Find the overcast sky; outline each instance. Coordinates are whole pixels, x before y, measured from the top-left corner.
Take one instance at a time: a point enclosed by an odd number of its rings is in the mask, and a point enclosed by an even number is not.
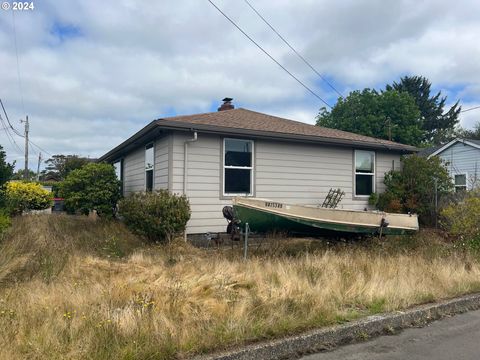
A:
[[[215,111],[224,96],[233,97],[235,105],[313,124],[322,103],[297,83],[251,43],[205,0],[175,0],[149,1],[117,0],[39,0],[34,2],[35,9],[21,12],[0,10],[0,94],[15,128],[22,129],[19,119],[30,116],[32,141],[52,154],[78,154],[84,156],[99,157],[154,119],[171,115]],[[450,104],[459,99],[464,109],[480,105],[480,1],[450,1],[348,0],[336,1],[306,0],[249,0],[342,94],[367,87],[381,88],[407,74],[426,76],[436,89],[447,95]],[[293,54],[242,0],[214,0],[217,4],[270,53],[329,103],[335,104],[337,95]],[[17,160],[17,168],[23,166],[23,153],[10,144],[5,133],[0,131],[0,144],[6,149],[9,161]],[[469,129],[480,117],[480,110],[462,113],[461,124]],[[30,156],[30,167],[35,169],[38,152],[37,148]],[[14,23],[16,30],[19,72],[17,66],[14,36]],[[16,141],[23,150],[22,138],[17,137]]]

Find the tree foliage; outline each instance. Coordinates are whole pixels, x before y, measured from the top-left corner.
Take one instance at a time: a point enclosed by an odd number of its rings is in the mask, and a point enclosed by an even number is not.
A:
[[[473,126],[475,127],[471,130],[461,128],[457,131],[456,136],[461,138],[468,139],[480,140],[480,121],[479,121]]]
[[[49,208],[52,204],[52,194],[48,191],[42,188],[40,184],[32,182],[15,181],[11,181],[6,184],[5,192],[7,208],[11,215],[17,215],[26,210],[41,210]]]
[[[53,156],[45,161],[46,167],[42,172],[42,180],[49,181],[60,181],[66,178],[71,171],[78,169],[87,164],[91,162],[91,160],[87,158],[81,157],[77,155],[66,155],[58,154]]]
[[[6,162],[6,152],[4,151],[2,146],[0,144],[0,187],[1,187],[12,178],[14,170],[15,164],[15,163],[11,164]]]
[[[36,173],[33,171],[29,169],[27,178],[26,180],[24,175],[25,173],[25,169],[19,169],[13,174],[12,179],[13,180],[20,180],[35,181],[36,179]]]
[[[174,236],[179,234],[185,230],[186,224],[190,217],[190,208],[189,203],[185,195],[176,195],[171,193],[166,190],[161,190],[153,192],[148,192],[134,193],[121,200],[119,204],[119,211],[124,220],[126,225],[134,232],[145,237],[151,241],[168,241],[172,240]]]
[[[463,193],[464,197],[461,202],[453,202],[442,210],[441,214],[442,216],[441,221],[442,227],[456,240],[480,252],[480,227],[478,221],[480,217],[480,193],[477,191]]]
[[[408,93],[391,90],[380,92],[370,89],[365,89],[362,91],[353,91],[345,98],[340,98],[334,107],[329,111],[323,108],[317,118],[317,125],[356,133],[368,136],[385,139],[391,138],[394,141],[415,146],[420,145],[423,137],[422,125],[420,119],[420,112],[414,100]]]
[[[422,76],[403,76],[399,82],[395,82],[391,85],[387,85],[385,90],[395,90],[401,92],[405,92],[411,95],[414,99],[420,111],[422,119],[422,127],[423,133],[421,142],[427,144],[439,144],[444,143],[452,139],[455,135],[455,128],[459,122],[459,115],[461,108],[458,101],[446,111],[444,110],[447,99],[446,95],[442,97],[441,91],[434,95],[431,95],[431,82],[426,78]]]
[[[114,166],[104,163],[90,163],[78,169],[74,170],[70,172],[60,186],[59,195],[65,199],[65,205],[68,210],[77,212],[82,214],[86,214],[95,209],[100,216],[111,217],[115,215],[115,210],[117,202],[120,198],[120,182],[116,176]]]
[[[400,171],[391,171],[385,175],[384,182],[386,188],[385,192],[379,195],[377,205],[379,209],[384,211],[405,213],[410,212],[418,214],[422,222],[431,224],[435,216],[435,196],[440,197],[451,192],[453,188],[453,184],[448,171],[445,165],[439,157],[433,157],[429,159],[415,155],[410,155],[402,158],[402,166]]]

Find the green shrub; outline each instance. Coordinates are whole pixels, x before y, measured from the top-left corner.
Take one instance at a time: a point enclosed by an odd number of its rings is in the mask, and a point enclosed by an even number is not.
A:
[[[6,184],[5,195],[6,206],[11,215],[17,215],[26,210],[41,210],[49,208],[52,204],[52,194],[48,191],[42,188],[40,184],[31,182],[11,181]]]
[[[62,183],[61,181],[42,181],[39,183],[43,186],[48,186],[52,188],[53,197],[59,197],[59,190]]]
[[[1,235],[10,227],[11,223],[10,218],[7,213],[6,213],[2,210],[0,210],[0,235]]]
[[[381,210],[392,212],[401,212],[405,213],[409,212],[418,214],[422,223],[427,224],[433,224],[435,217],[435,187],[437,190],[437,196],[440,197],[450,192],[454,187],[447,169],[441,159],[437,157],[433,157],[429,159],[415,155],[410,155],[402,158],[402,167],[400,171],[391,171],[385,175],[384,182],[386,189],[384,193],[379,195],[377,206]]]
[[[87,215],[91,210],[96,210],[99,216],[110,218],[114,216],[117,202],[121,198],[120,189],[120,181],[117,179],[113,165],[105,163],[91,163],[70,172],[67,177],[60,185],[58,195],[64,198],[67,210]]]
[[[160,190],[153,192],[148,192],[134,193],[119,202],[119,211],[124,220],[125,224],[134,232],[145,237],[151,241],[170,241],[177,235],[184,231],[188,220],[190,219],[190,208],[189,203],[185,195],[179,195],[173,194],[165,190]]]
[[[442,210],[441,215],[442,217],[441,224],[450,235],[456,238],[456,240],[468,245],[472,248],[476,250],[480,249],[480,192],[476,192],[466,195],[463,201],[458,203],[453,203]]]
[[[378,200],[379,195],[377,193],[373,193],[369,196],[368,203],[369,205],[373,206],[377,206]]]

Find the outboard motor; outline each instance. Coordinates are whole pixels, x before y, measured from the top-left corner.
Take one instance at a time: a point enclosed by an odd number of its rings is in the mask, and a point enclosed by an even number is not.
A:
[[[232,206],[224,206],[222,210],[223,215],[225,219],[226,219],[228,223],[227,227],[226,232],[232,236],[232,239],[235,239],[235,235],[239,234],[240,230],[239,225],[240,221],[239,220],[235,218],[235,215],[234,210]]]
[[[232,206],[224,206],[222,210],[223,216],[230,222],[234,220],[234,211]]]

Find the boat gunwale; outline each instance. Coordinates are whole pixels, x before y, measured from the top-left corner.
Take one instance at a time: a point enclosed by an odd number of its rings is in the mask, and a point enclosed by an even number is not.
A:
[[[296,219],[305,219],[324,222],[333,224],[337,223],[337,224],[358,226],[372,228],[379,228],[382,226],[378,225],[379,226],[368,224],[351,222],[339,221],[325,220],[321,220],[307,216],[300,216],[288,214],[283,213],[275,209],[266,209],[257,205],[254,205],[242,203],[239,204],[236,200],[233,204],[235,206],[243,206],[248,208],[252,208],[264,212],[269,212],[284,216]],[[388,228],[394,229],[411,230],[418,231],[418,227],[413,227],[391,226],[389,224]],[[323,210],[332,210],[347,211],[363,213],[362,211],[354,210],[328,209]],[[284,203],[273,201],[266,199],[255,199],[262,201],[269,201],[284,204]],[[377,213],[380,215],[389,213],[381,212],[383,213]],[[302,206],[300,205],[295,205],[287,204],[293,206]],[[392,214],[395,215],[406,215],[404,214]]]

